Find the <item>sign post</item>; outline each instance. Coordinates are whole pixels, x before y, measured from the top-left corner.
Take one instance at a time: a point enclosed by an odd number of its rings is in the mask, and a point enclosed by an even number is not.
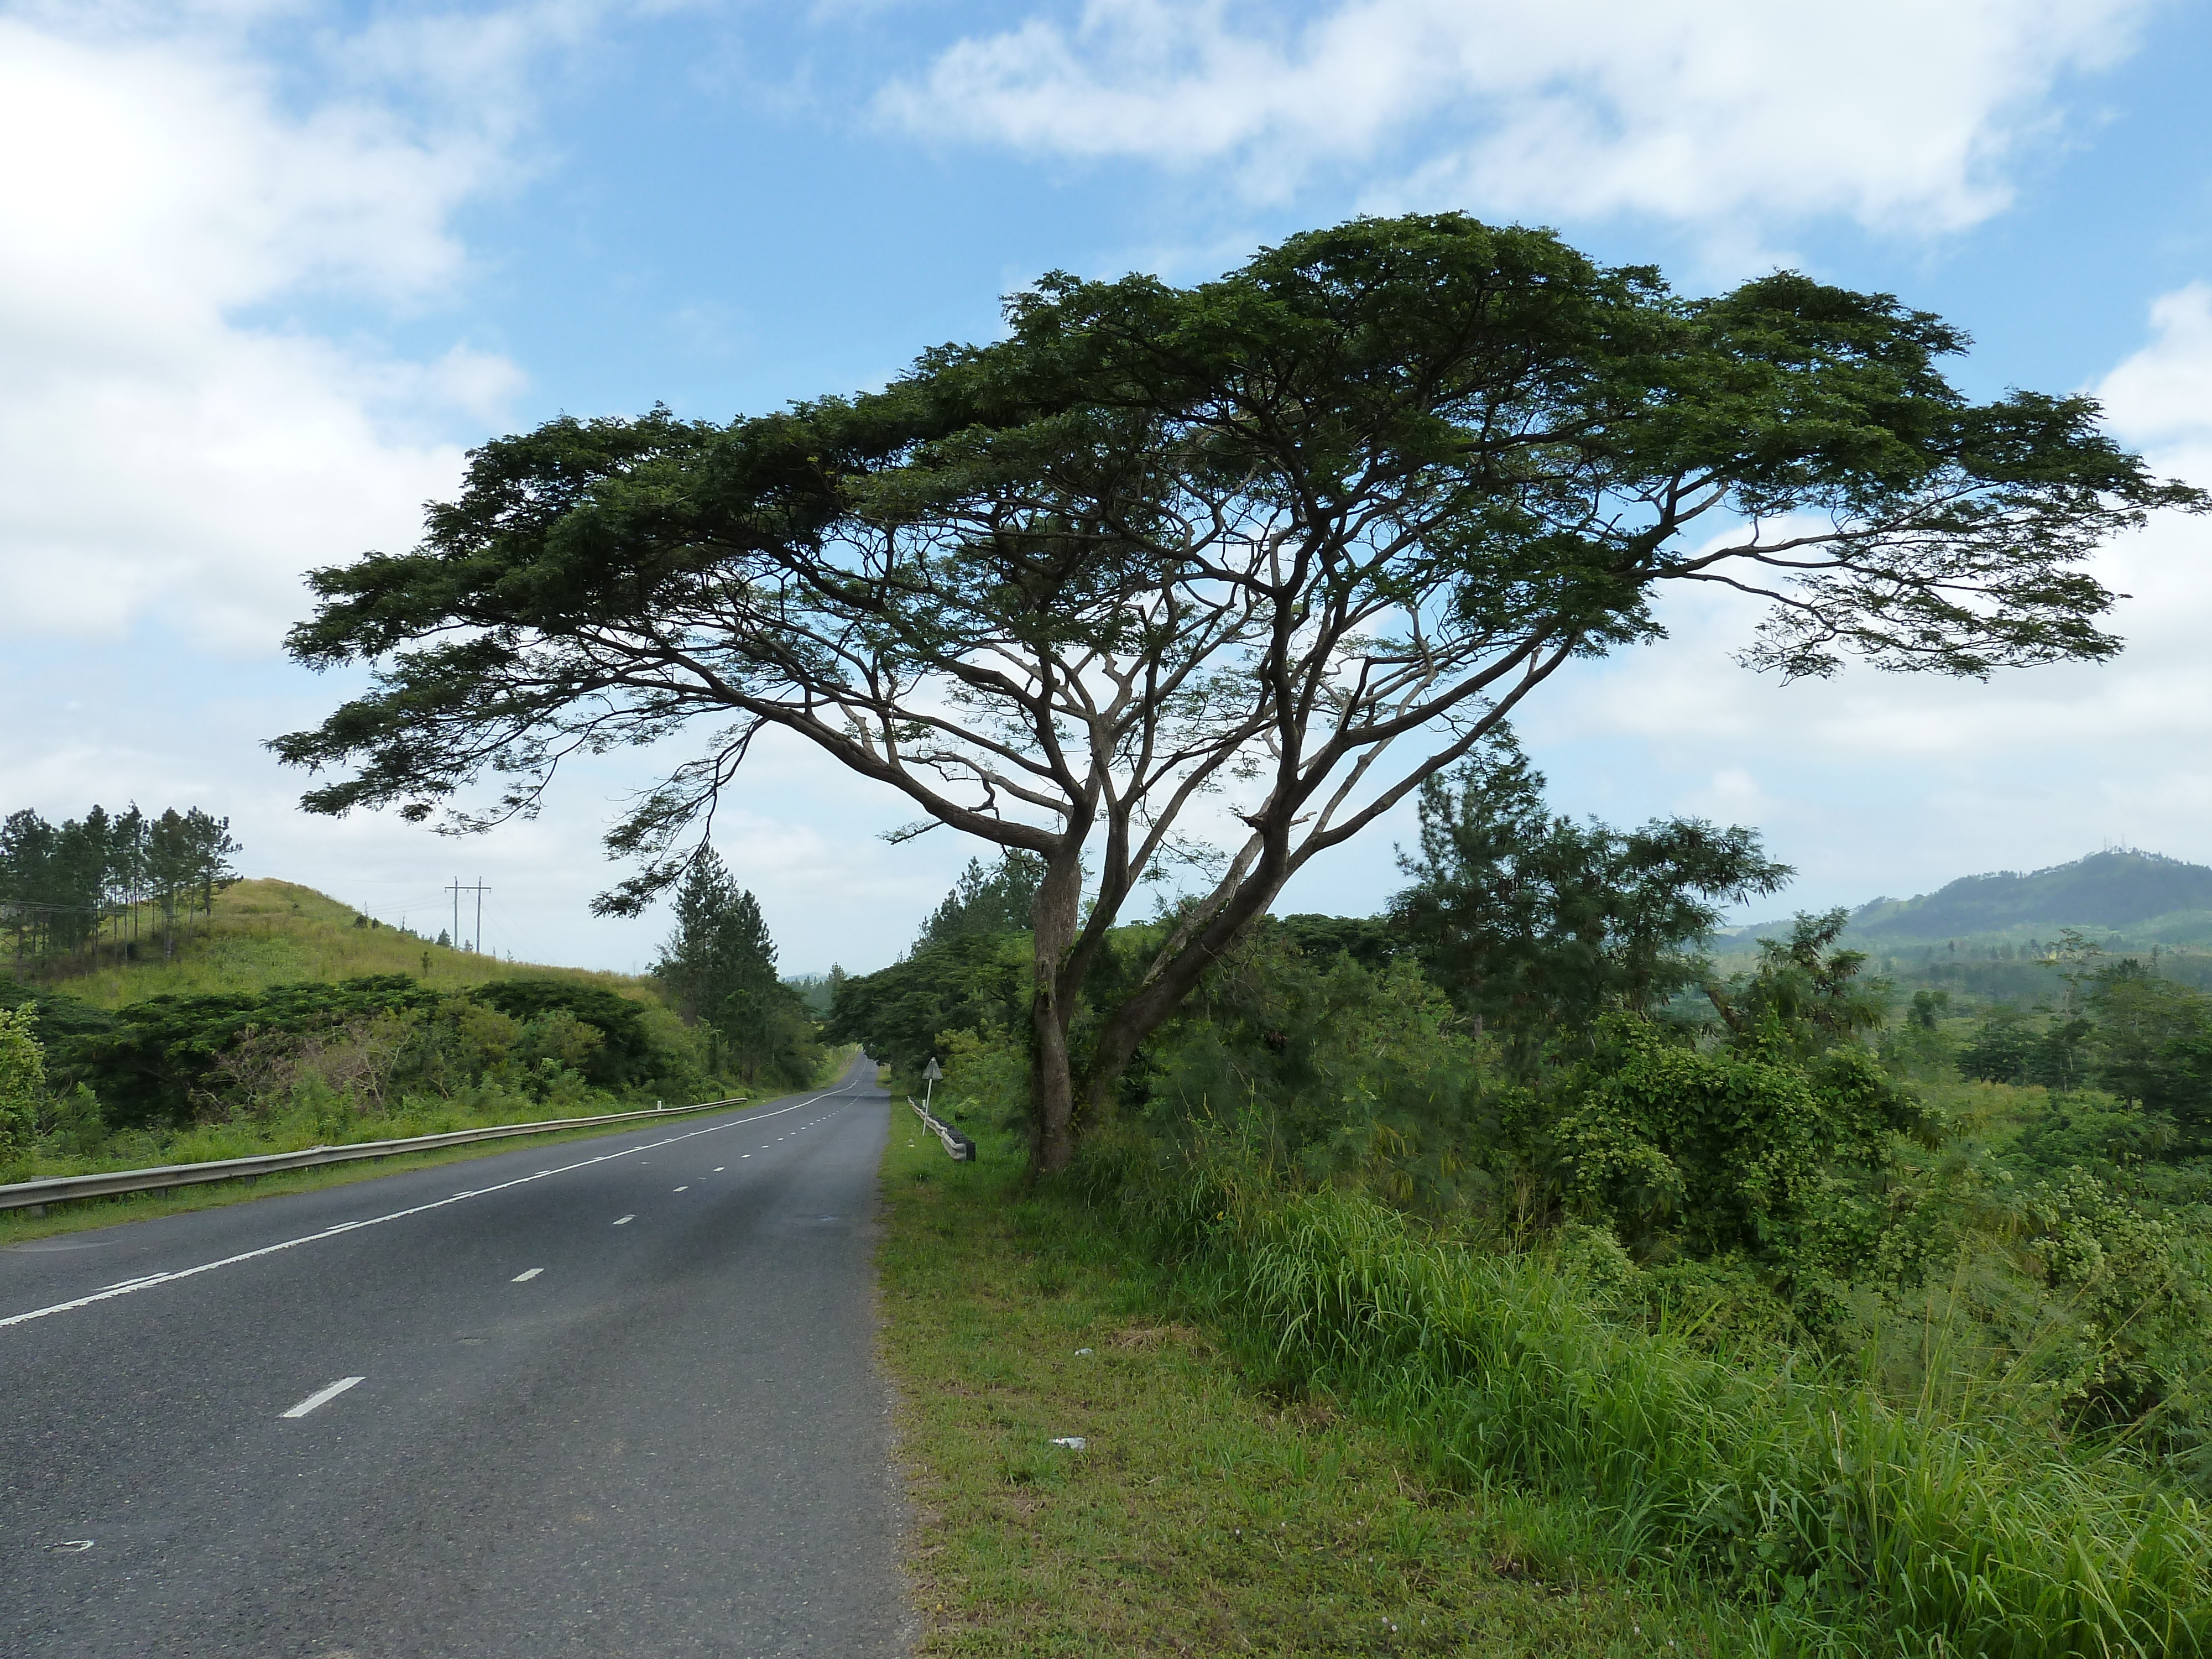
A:
[[[927,1061],[923,1073],[926,1085],[925,1101],[925,1111],[928,1110],[933,1093],[933,1083],[942,1078],[943,1073],[936,1058],[933,1055]]]

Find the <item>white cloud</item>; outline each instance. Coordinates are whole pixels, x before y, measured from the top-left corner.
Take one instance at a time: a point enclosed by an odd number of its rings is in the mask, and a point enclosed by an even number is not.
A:
[[[532,49],[503,15],[457,27],[426,19],[412,58],[396,25],[327,46],[345,69],[302,102],[298,63],[286,82],[249,39],[252,17],[214,12],[176,17],[117,9],[0,16],[0,629],[109,638],[142,617],[227,651],[267,652],[302,608],[298,573],[374,546],[412,544],[422,501],[450,487],[460,461],[448,430],[491,419],[520,381],[514,366],[459,344],[433,361],[410,362],[262,319],[308,295],[389,308],[434,301],[464,273],[467,258],[450,224],[460,204],[513,174],[504,149],[518,125],[510,60]],[[449,80],[377,91],[363,76],[416,63],[438,55]],[[483,83],[472,100],[451,78],[458,63]]]
[[[307,882],[384,917],[437,930],[445,883],[488,881],[487,941],[522,957],[629,968],[650,961],[665,921],[591,920],[588,898],[623,874],[602,857],[599,833],[648,775],[651,756],[613,755],[569,768],[546,815],[483,837],[447,842],[381,812],[323,819],[296,810],[304,777],[279,766],[263,742],[320,720],[358,677],[313,678],[273,658],[284,626],[307,613],[302,570],[416,540],[423,501],[453,494],[465,438],[504,420],[521,377],[514,363],[460,343],[404,356],[376,343],[396,316],[417,332],[471,276],[459,211],[520,179],[552,56],[588,37],[612,0],[550,0],[452,15],[393,8],[347,33],[321,0],[87,0],[12,7],[0,4],[0,637],[1,806],[73,817],[92,802],[202,805],[232,817],[247,872]],[[805,754],[764,743],[716,832],[726,858],[761,896],[793,970],[886,961],[947,886],[964,848],[890,848],[871,834],[909,815],[900,802]],[[344,335],[299,318],[341,314]]]
[[[2154,339],[2114,369],[2094,390],[2104,405],[2109,426],[2129,441],[2148,447],[2158,460],[2206,485],[2212,485],[2212,284],[2199,281],[2157,299],[2149,311]]]
[[[1212,0],[1087,0],[1072,27],[1038,16],[1008,32],[960,40],[921,77],[886,90],[884,113],[915,130],[1079,157],[1133,156],[1177,168],[1227,167],[1253,195],[1279,197],[1308,175],[1342,165],[1396,179],[1367,192],[1375,204],[1455,206],[1545,218],[1638,213],[1697,222],[1834,213],[1884,229],[1953,231],[1984,220],[2009,200],[2007,166],[2054,120],[2048,97],[2062,75],[2107,66],[2130,50],[2142,0],[1887,0],[1783,7],[1763,0],[1335,0],[1291,21],[1280,10]]]

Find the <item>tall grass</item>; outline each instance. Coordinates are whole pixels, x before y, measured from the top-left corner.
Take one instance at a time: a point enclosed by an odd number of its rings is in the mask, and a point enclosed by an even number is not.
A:
[[[1190,1283],[1283,1383],[1328,1391],[1395,1424],[1443,1477],[1470,1486],[1504,1483],[1581,1502],[1620,1559],[1659,1561],[1729,1578],[1796,1623],[1876,1630],[1907,1650],[2026,1659],[2201,1652],[2212,1637],[2212,1549],[2203,1510],[2118,1455],[2073,1448],[2010,1425],[1995,1403],[1897,1407],[1850,1377],[1765,1353],[1714,1354],[1673,1334],[1608,1320],[1572,1277],[1522,1253],[1482,1254],[1418,1235],[1403,1216],[1354,1194],[1252,1196],[1212,1186],[1185,1199]]]

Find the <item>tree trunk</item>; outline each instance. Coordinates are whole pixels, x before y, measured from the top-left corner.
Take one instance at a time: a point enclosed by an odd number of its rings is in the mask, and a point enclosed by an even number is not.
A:
[[[1075,1149],[1074,1093],[1065,1021],[1052,991],[1041,988],[1034,998],[1031,1076],[1033,1110],[1030,1168],[1033,1175],[1050,1176],[1062,1172],[1071,1164]]]
[[[1031,1050],[1031,1176],[1051,1176],[1066,1170],[1076,1147],[1075,1094],[1068,1041],[1075,988],[1063,984],[1063,969],[1076,933],[1081,890],[1080,839],[1071,837],[1076,842],[1048,861],[1046,876],[1031,906],[1034,936]]]
[[[1164,967],[1102,1021],[1081,1090],[1085,1122],[1100,1121],[1110,1112],[1118,1083],[1142,1043],[1180,1008],[1207,969],[1242,939],[1250,925],[1273,901],[1286,878],[1282,848],[1267,848],[1259,867]]]

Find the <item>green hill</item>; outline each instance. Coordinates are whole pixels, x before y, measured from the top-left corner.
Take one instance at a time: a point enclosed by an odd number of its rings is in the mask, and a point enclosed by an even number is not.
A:
[[[2182,943],[2212,939],[2212,868],[2133,849],[2112,849],[2057,866],[2027,873],[2002,872],[1960,878],[1931,893],[1907,900],[1878,899],[1853,913],[1853,933],[1881,944],[1925,943],[1983,936],[2033,933],[2044,938],[2063,927],[2123,933],[2132,942]]]
[[[34,981],[109,1010],[161,995],[263,991],[276,985],[313,981],[331,981],[375,975],[407,974],[439,990],[459,990],[502,978],[564,978],[628,994],[646,994],[645,982],[630,975],[501,960],[433,943],[409,932],[378,924],[335,898],[303,885],[271,878],[241,879],[216,896],[211,915],[194,919],[179,934],[176,957],[164,961],[144,940],[136,959],[125,960],[97,943],[87,954],[41,963]]]
[[[2157,854],[2112,848],[2066,864],[2029,872],[2004,871],[1961,878],[1934,891],[1906,899],[1879,897],[1854,910],[1846,942],[1880,954],[1966,947],[2049,945],[2063,928],[2088,933],[2108,949],[2143,950],[2212,945],[2212,869]],[[1746,949],[1758,938],[1786,933],[1789,923],[1773,921],[1723,934],[1717,943]]]

